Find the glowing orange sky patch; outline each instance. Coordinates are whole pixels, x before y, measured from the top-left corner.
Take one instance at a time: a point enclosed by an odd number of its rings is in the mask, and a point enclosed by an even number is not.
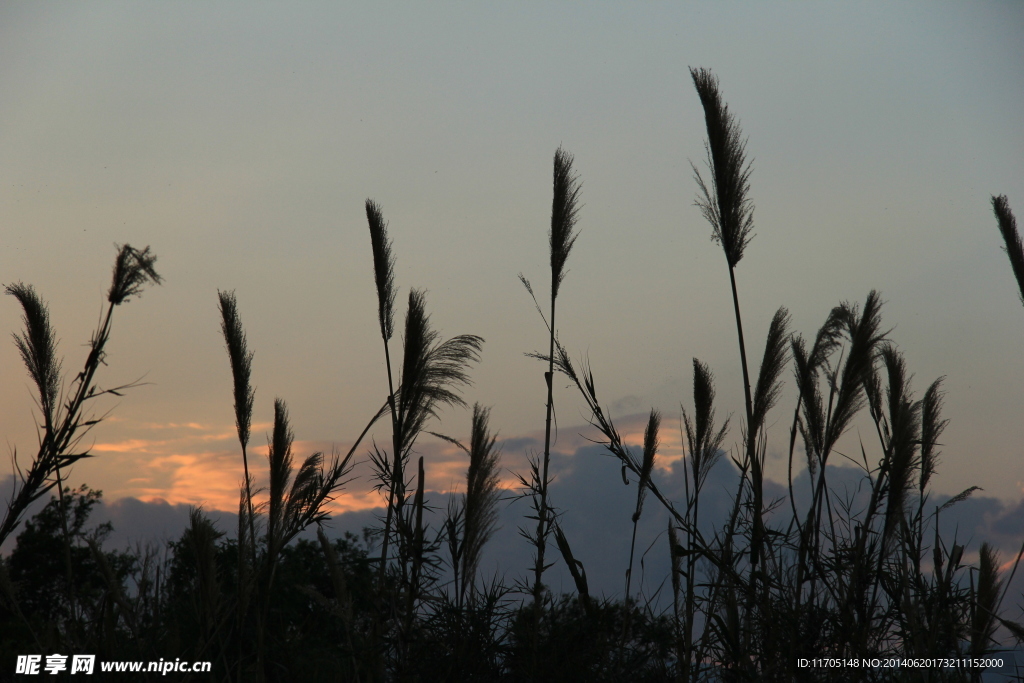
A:
[[[132,423],[128,419],[119,424],[120,439],[97,443],[92,450],[98,456],[78,465],[79,477],[103,490],[109,500],[131,496],[147,502],[197,505],[230,512],[237,510],[244,475],[241,454],[234,425],[191,422],[163,423]],[[405,476],[414,487],[418,457],[424,457],[427,491],[459,494],[464,492],[469,458],[465,452],[453,444],[425,433],[418,441]],[[373,488],[376,482],[367,454],[371,447],[365,442],[354,452],[352,468],[346,483],[328,506],[332,514],[378,508],[385,504],[381,493]],[[540,430],[517,439],[515,448],[504,448],[500,440],[501,458],[498,474],[500,488],[513,491],[522,487],[516,473],[527,474],[529,456],[541,457],[544,437]],[[665,418],[662,426],[657,467],[664,472],[685,455],[679,439],[679,418]],[[579,449],[592,444],[588,437],[597,438],[592,428],[584,425],[561,430],[552,446],[552,461],[573,456]],[[310,454],[322,451],[325,461],[348,452],[349,444],[299,440],[292,444],[293,467],[295,472]],[[255,496],[258,503],[265,498],[268,445],[256,439],[248,449],[249,469],[257,488]],[[624,441],[639,457],[647,415],[638,414],[620,417],[615,423]],[[272,429],[272,423],[253,424],[254,434]],[[465,443],[468,435],[456,435]]]

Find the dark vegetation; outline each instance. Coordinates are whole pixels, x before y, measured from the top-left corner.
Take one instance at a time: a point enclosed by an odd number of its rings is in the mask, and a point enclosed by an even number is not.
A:
[[[745,400],[739,425],[718,411],[712,368],[694,358],[692,404],[681,407],[687,462],[685,500],[668,500],[652,474],[661,441],[659,412],[651,410],[642,450],[626,446],[596,391],[595,370],[572,359],[556,328],[556,303],[573,245],[581,191],[570,154],[559,148],[554,157],[549,299],[539,301],[530,282],[521,278],[547,329],[546,352],[531,354],[546,365],[545,445],[519,480],[530,509],[520,531],[533,549],[530,578],[516,585],[478,576],[482,552],[497,527],[499,452],[487,408],[473,405],[468,444],[444,435],[468,455],[465,493],[450,497],[441,523],[430,527],[424,494],[424,462],[415,447],[443,407],[465,407],[461,394],[484,341],[470,334],[443,340],[431,325],[423,292],[410,289],[400,347],[395,342],[395,256],[380,206],[366,201],[387,383],[350,452],[294,459],[287,406],[276,399],[266,490],[257,490],[248,448],[255,395],[250,382],[252,361],[234,293],[219,293],[222,328],[231,365],[241,476],[238,529],[219,529],[199,510],[194,510],[187,531],[171,545],[110,552],[102,547],[110,526],[86,529],[99,492],[66,486],[69,467],[89,455],[80,438],[95,423],[86,404],[107,391],[96,384],[114,308],[158,278],[150,251],[123,247],[118,255],[106,316],[92,338],[85,367],[65,389],[46,305],[29,285],[7,286],[24,310],[25,331],[14,338],[38,392],[41,446],[19,481],[0,528],[0,542],[21,528],[14,551],[0,565],[0,677],[9,677],[16,653],[94,653],[106,660],[212,660],[215,681],[529,681],[970,680],[981,672],[963,669],[811,669],[797,667],[799,658],[981,657],[1023,638],[1024,628],[1004,617],[1005,585],[995,549],[983,544],[976,567],[964,563],[967,548],[938,534],[938,516],[973,493],[973,487],[939,506],[930,491],[945,425],[941,377],[916,396],[906,360],[887,336],[879,293],[869,292],[860,306],[841,302],[809,336],[793,331],[784,307],[771,320],[760,364],[749,358],[735,273],[754,236],[749,164],[738,121],[722,99],[717,79],[704,69],[691,71],[707,123],[707,169],[695,171],[698,205],[724,253],[733,300]],[[622,511],[635,525],[622,600],[590,595],[585,569],[559,523],[560,511],[550,493],[551,429],[556,375],[577,389],[598,440],[621,463],[623,479],[638,485],[635,506]],[[385,512],[378,528],[331,542],[320,528],[327,503],[342,490],[365,434],[384,417],[390,421],[391,440],[367,447]],[[632,594],[636,530],[650,504],[665,507],[670,517],[664,552],[671,557],[670,602],[664,610]],[[789,424],[789,497],[766,500],[764,481],[768,415],[777,405],[788,368],[800,393]],[[861,445],[864,496],[854,499],[828,484],[840,437],[866,412],[877,441]],[[729,515],[708,533],[700,505],[708,475],[724,456],[741,472]],[[1024,250],[1006,197],[996,197],[992,204],[1024,299]],[[553,595],[544,582],[546,570],[563,561],[577,586],[574,595]],[[33,518],[24,520],[29,504],[52,491],[57,495]],[[741,447],[723,451],[726,436],[738,426]],[[806,459],[806,476],[794,477],[794,459]],[[316,528],[317,542],[297,536]]]

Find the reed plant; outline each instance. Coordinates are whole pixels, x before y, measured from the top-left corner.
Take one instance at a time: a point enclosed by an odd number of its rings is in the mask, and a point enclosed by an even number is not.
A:
[[[156,256],[146,247],[140,251],[126,244],[118,248],[111,284],[107,294],[107,308],[89,342],[89,352],[83,367],[66,389],[62,388],[62,360],[58,355],[56,334],[50,322],[48,306],[31,285],[15,283],[5,287],[5,292],[17,299],[22,308],[25,331],[15,335],[15,344],[38,392],[37,405],[41,413],[39,448],[26,471],[18,466],[16,452],[14,462],[18,475],[14,491],[0,526],[0,544],[11,535],[32,503],[56,488],[59,496],[63,495],[62,473],[79,461],[90,456],[89,449],[81,446],[84,436],[103,419],[86,412],[92,401],[104,395],[118,396],[136,383],[104,389],[96,384],[96,373],[106,360],[106,347],[112,331],[113,314],[116,307],[141,294],[147,283],[160,284],[162,279],[155,269]]]
[[[535,603],[539,604],[543,596],[543,574],[550,565],[546,563],[546,547],[555,519],[549,498],[551,445],[554,416],[553,387],[555,347],[557,342],[556,305],[561,285],[567,273],[566,264],[579,233],[576,227],[579,210],[580,181],[573,168],[573,156],[560,147],[555,151],[553,167],[553,193],[549,245],[550,279],[549,313],[546,317],[537,300],[530,282],[520,273],[520,279],[532,298],[548,330],[548,369],[544,375],[546,391],[544,451],[539,461],[531,464],[531,477],[523,480],[524,488],[533,502],[537,529],[531,534],[524,534],[534,548],[532,595]]]

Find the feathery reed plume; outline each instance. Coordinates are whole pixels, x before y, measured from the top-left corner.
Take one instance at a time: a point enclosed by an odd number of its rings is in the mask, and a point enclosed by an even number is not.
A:
[[[282,545],[287,545],[293,537],[312,524],[319,524],[329,519],[328,513],[324,511],[324,505],[332,500],[334,492],[346,483],[345,478],[351,471],[352,451],[342,459],[335,453],[330,461],[326,463],[323,452],[315,452],[306,458],[295,477],[288,495],[284,511]]]
[[[233,379],[235,416],[239,441],[242,447],[245,467],[245,476],[249,476],[247,461],[244,455],[250,436],[251,421],[254,402],[254,391],[251,385],[251,372],[254,353],[248,349],[246,336],[238,313],[237,300],[234,291],[226,292],[218,291],[219,305],[222,318],[222,330],[229,355]]]
[[[281,549],[285,546],[300,532],[311,524],[319,524],[330,518],[322,507],[332,499],[333,493],[345,483],[344,479],[351,469],[352,449],[344,458],[334,455],[329,464],[325,464],[324,454],[318,451],[307,457],[292,480],[293,464],[292,445],[295,438],[290,426],[287,407],[283,400],[276,398],[274,427],[268,455],[270,475],[267,528],[269,561],[273,564]]]
[[[578,215],[579,205],[580,182],[573,170],[573,156],[559,146],[554,157],[552,218],[549,237],[552,278],[552,299],[556,298],[565,275],[565,264],[579,233],[574,230]]]
[[[285,402],[278,398],[274,404],[274,422],[272,436],[268,454],[269,472],[269,491],[267,533],[268,553],[272,564],[283,544],[282,539],[284,534],[285,506],[285,495],[292,469],[292,455],[291,448],[294,436],[289,424],[288,412]]]
[[[379,310],[379,320],[382,337],[385,342],[391,339],[393,332],[393,312],[396,290],[394,283],[394,274],[395,258],[392,252],[392,246],[387,231],[387,223],[384,221],[379,204],[368,198],[365,204],[370,233]]]
[[[638,494],[636,510],[633,516],[634,523],[639,520],[642,511],[645,495],[651,476],[658,448],[660,444],[658,434],[661,421],[661,414],[656,410],[652,409],[645,431],[644,438],[643,457],[638,486]]]
[[[787,329],[789,320],[788,311],[781,306],[774,315],[770,325],[763,358],[754,394],[752,410],[746,432],[746,453],[750,468],[753,499],[754,526],[751,553],[751,561],[756,564],[761,558],[761,546],[765,531],[763,523],[763,464],[764,450],[758,448],[759,439],[763,438],[762,428],[768,412],[777,402],[782,384],[780,378],[787,359]]]
[[[704,110],[708,137],[706,146],[707,162],[712,175],[710,188],[696,167],[692,165],[702,196],[695,202],[713,228],[713,239],[722,245],[730,268],[734,267],[742,258],[745,249],[753,237],[753,203],[748,197],[751,166],[746,157],[745,144],[739,125],[721,98],[718,78],[705,68],[689,69]]]
[[[884,539],[889,542],[898,522],[903,518],[906,495],[910,486],[910,478],[915,468],[919,466],[917,451],[920,440],[920,404],[912,401],[905,360],[892,344],[884,344],[881,349],[881,357],[888,376],[888,386],[887,395],[889,427],[888,460],[888,493]]]
[[[803,419],[798,425],[804,439],[810,468],[813,473],[817,458],[824,451],[827,420],[823,399],[819,385],[820,372],[826,371],[829,357],[839,348],[842,332],[842,321],[839,316],[840,308],[836,307],[830,313],[825,322],[816,334],[811,348],[807,350],[803,337],[798,334],[793,335],[791,346],[794,362],[794,372],[800,398],[798,403],[797,412],[803,411]]]
[[[57,342],[56,335],[50,323],[48,307],[31,285],[17,283],[6,287],[5,292],[19,300],[24,312],[22,320],[26,330],[24,334],[13,333],[14,339],[23,361],[39,391],[39,401],[45,423],[48,428],[52,428],[60,386],[61,359],[57,357]]]
[[[919,484],[920,492],[924,492],[931,477],[937,469],[939,452],[935,448],[940,445],[938,441],[949,422],[948,418],[942,420],[941,413],[943,405],[944,393],[941,388],[944,377],[940,377],[931,384],[926,392],[922,402],[921,415],[922,421],[921,434],[920,477]]]
[[[141,294],[143,286],[148,282],[159,285],[163,280],[155,270],[154,265],[157,259],[148,246],[139,251],[126,244],[118,248],[119,252],[116,260],[110,289],[108,295],[108,300],[111,304],[118,305],[126,301],[128,297]]]
[[[463,500],[464,518],[464,538],[461,559],[462,566],[461,589],[463,595],[472,588],[482,555],[483,548],[493,535],[497,527],[498,513],[497,506],[499,498],[498,473],[500,450],[495,448],[496,436],[489,432],[488,424],[490,409],[474,404],[471,441],[468,451],[470,463],[467,473],[467,490]]]
[[[694,358],[693,362],[694,378],[693,382],[694,414],[692,418],[680,404],[690,468],[690,473],[685,472],[687,484],[687,518],[683,520],[690,547],[686,550],[686,569],[684,573],[686,580],[686,590],[680,652],[682,680],[688,680],[691,668],[691,658],[694,651],[693,632],[697,603],[695,592],[696,580],[696,551],[694,547],[699,538],[698,526],[700,493],[711,469],[721,456],[721,446],[729,426],[729,417],[716,432],[714,404],[715,394],[713,374],[707,365]],[[689,485],[691,476],[693,481],[692,490]],[[673,552],[679,553],[680,548],[676,547]]]
[[[405,329],[403,367],[398,396],[398,412],[402,448],[407,451],[421,432],[427,419],[435,416],[441,405],[464,407],[465,403],[454,387],[471,384],[467,368],[470,363],[479,361],[483,338],[473,335],[460,335],[441,343],[437,343],[438,335],[431,327],[425,308],[425,295],[414,288],[410,293]]]
[[[633,528],[629,563],[626,574],[626,591],[625,595],[627,602],[629,598],[637,528],[642,512],[645,495],[650,482],[652,472],[659,444],[659,438],[658,434],[661,421],[661,414],[653,408],[650,413],[644,436],[643,456],[638,484],[637,500],[635,510],[632,516]]]
[[[777,403],[782,385],[780,378],[788,358],[787,349],[789,336],[788,331],[790,317],[786,308],[780,307],[773,317],[767,338],[764,355],[753,398],[753,420],[748,432],[748,438],[756,438],[756,434],[763,426],[767,414]]]
[[[863,311],[846,303],[842,304],[836,314],[843,324],[850,341],[850,349],[842,373],[842,382],[838,391],[825,438],[824,456],[828,453],[845,430],[854,416],[863,406],[865,398],[863,388],[870,381],[876,348],[889,333],[881,331],[881,299],[877,292],[872,290],[865,301]]]
[[[1024,245],[1018,232],[1015,218],[1010,206],[1006,195],[992,196],[992,204],[1005,245],[1005,249],[1009,258],[1020,289],[1020,297],[1024,304]]]
[[[969,652],[975,657],[987,653],[996,628],[996,614],[1001,584],[998,578],[998,553],[986,542],[982,544],[980,551],[977,584],[974,594],[974,601],[971,623]]]
[[[693,362],[694,374],[694,387],[693,392],[695,409],[693,419],[681,405],[686,435],[695,492],[699,492],[710,470],[721,456],[721,445],[728,430],[729,422],[728,418],[716,433],[714,424],[715,416],[714,404],[715,394],[713,374],[707,365],[694,358]]]

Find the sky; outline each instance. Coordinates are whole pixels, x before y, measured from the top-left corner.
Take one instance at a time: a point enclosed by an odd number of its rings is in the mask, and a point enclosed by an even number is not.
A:
[[[546,347],[546,330],[517,274],[547,290],[552,156],[560,145],[573,154],[581,183],[580,231],[559,297],[558,334],[575,358],[589,357],[601,395],[633,444],[640,441],[644,414],[653,406],[665,413],[661,475],[669,481],[683,452],[678,433],[679,404],[691,405],[692,358],[698,357],[716,373],[720,415],[734,415],[727,447],[738,444],[742,389],[727,266],[694,202],[693,164],[704,161],[704,118],[687,67],[711,68],[747,139],[756,236],[735,271],[751,359],[759,358],[771,316],[780,305],[790,309],[794,330],[811,337],[834,305],[882,292],[884,324],[907,359],[918,395],[944,375],[946,429],[935,492],[942,496],[980,485],[989,527],[1017,509],[1024,525],[1024,354],[1020,353],[1024,313],[991,210],[990,196],[1005,193],[1018,216],[1024,212],[1024,7],[1018,3],[759,3],[518,3],[506,5],[363,3],[93,3],[76,5],[2,2],[0,23],[0,283],[30,282],[48,301],[70,381],[101,311],[117,243],[152,247],[163,282],[117,310],[101,387],[143,381],[122,398],[95,404],[105,419],[89,436],[95,457],[76,466],[69,481],[102,489],[109,503],[236,509],[242,468],[234,430],[230,371],[219,327],[217,290],[234,290],[254,358],[254,445],[265,447],[276,396],[288,401],[299,458],[316,450],[345,452],[387,394],[364,200],[379,202],[393,237],[401,319],[409,287],[425,289],[432,322],[444,338],[470,332],[487,340],[464,400],[488,405],[504,445],[504,482],[511,488],[544,429],[544,367],[524,354]],[[0,433],[23,464],[37,445],[31,386],[12,343],[0,344]],[[557,382],[558,454],[569,482],[597,462],[579,397]],[[440,493],[457,490],[466,464],[456,448],[424,436],[429,488]],[[785,482],[789,423],[796,396],[789,369],[783,399],[769,418],[769,477]],[[378,504],[359,448],[354,480],[335,502],[335,511],[363,515]],[[452,409],[430,429],[466,439],[471,413]],[[860,422],[843,443],[849,454],[874,446],[872,429]],[[3,330],[20,329],[18,304],[0,298]],[[592,480],[565,500],[593,501],[602,489]]]

